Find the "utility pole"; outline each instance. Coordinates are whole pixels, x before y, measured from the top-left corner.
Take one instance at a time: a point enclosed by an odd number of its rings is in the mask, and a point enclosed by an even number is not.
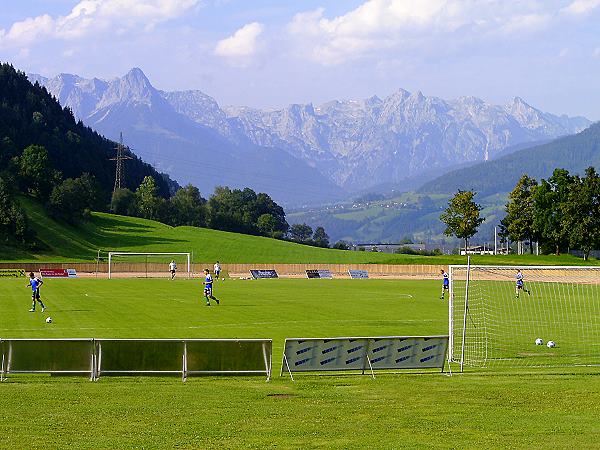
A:
[[[115,182],[114,186],[113,193],[118,189],[121,189],[124,176],[123,163],[124,160],[133,159],[132,157],[124,154],[125,147],[123,143],[123,135],[121,131],[120,135],[120,139],[119,143],[115,149],[117,150],[117,157],[109,159],[116,161],[116,165]]]

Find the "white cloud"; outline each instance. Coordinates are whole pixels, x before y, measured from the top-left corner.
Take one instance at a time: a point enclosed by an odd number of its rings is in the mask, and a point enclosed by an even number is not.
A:
[[[509,33],[523,31],[523,30],[534,31],[542,28],[549,23],[552,15],[540,13],[541,14],[529,14],[519,15],[512,17],[501,27],[501,31],[507,32]]]
[[[244,26],[236,31],[233,35],[218,42],[214,50],[214,53],[219,56],[235,58],[240,57],[249,57],[256,53],[258,46],[258,39],[263,30],[263,26],[260,23],[254,22]]]
[[[200,0],[82,0],[65,16],[52,17],[46,14],[16,22],[8,30],[0,30],[0,44],[17,46],[24,45],[43,39],[53,38],[66,39],[74,39],[102,32],[120,32],[137,29],[149,30],[159,23],[179,17],[192,8],[199,5]]]
[[[575,0],[561,11],[575,15],[581,15],[586,14],[599,7],[600,7],[600,0]]]
[[[382,50],[403,49],[416,43],[442,37],[454,34],[468,37],[472,41],[476,41],[487,35],[520,33],[536,31],[550,23],[558,7],[556,2],[539,2],[535,0],[429,0],[425,1],[403,0],[367,0],[357,8],[337,17],[326,19],[324,8],[297,14],[288,25],[288,32],[299,40],[300,47],[309,52],[309,56],[323,64],[334,64]]]
[[[33,18],[28,18],[20,22],[17,22],[12,25],[8,32],[3,33],[3,39],[19,42],[21,44],[27,44],[36,41],[41,36],[47,35],[53,31],[54,27],[54,20],[48,15],[44,15]]]

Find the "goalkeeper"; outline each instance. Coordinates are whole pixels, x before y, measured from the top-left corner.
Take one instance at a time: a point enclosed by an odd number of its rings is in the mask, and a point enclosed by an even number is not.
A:
[[[516,298],[519,298],[519,291],[522,290],[528,294],[529,295],[531,295],[531,291],[525,288],[524,281],[524,277],[520,269],[518,269],[516,274],[515,276],[516,280],[516,284],[515,288]]]

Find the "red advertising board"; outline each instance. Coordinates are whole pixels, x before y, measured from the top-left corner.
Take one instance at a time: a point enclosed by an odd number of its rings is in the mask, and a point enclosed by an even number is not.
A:
[[[40,269],[40,275],[45,278],[67,278],[69,275],[67,269]]]

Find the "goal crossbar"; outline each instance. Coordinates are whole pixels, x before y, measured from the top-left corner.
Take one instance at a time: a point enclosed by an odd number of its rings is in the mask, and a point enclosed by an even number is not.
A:
[[[110,279],[112,276],[112,261],[113,257],[126,256],[185,256],[186,258],[187,272],[189,276],[191,273],[191,252],[108,252],[108,278]]]

